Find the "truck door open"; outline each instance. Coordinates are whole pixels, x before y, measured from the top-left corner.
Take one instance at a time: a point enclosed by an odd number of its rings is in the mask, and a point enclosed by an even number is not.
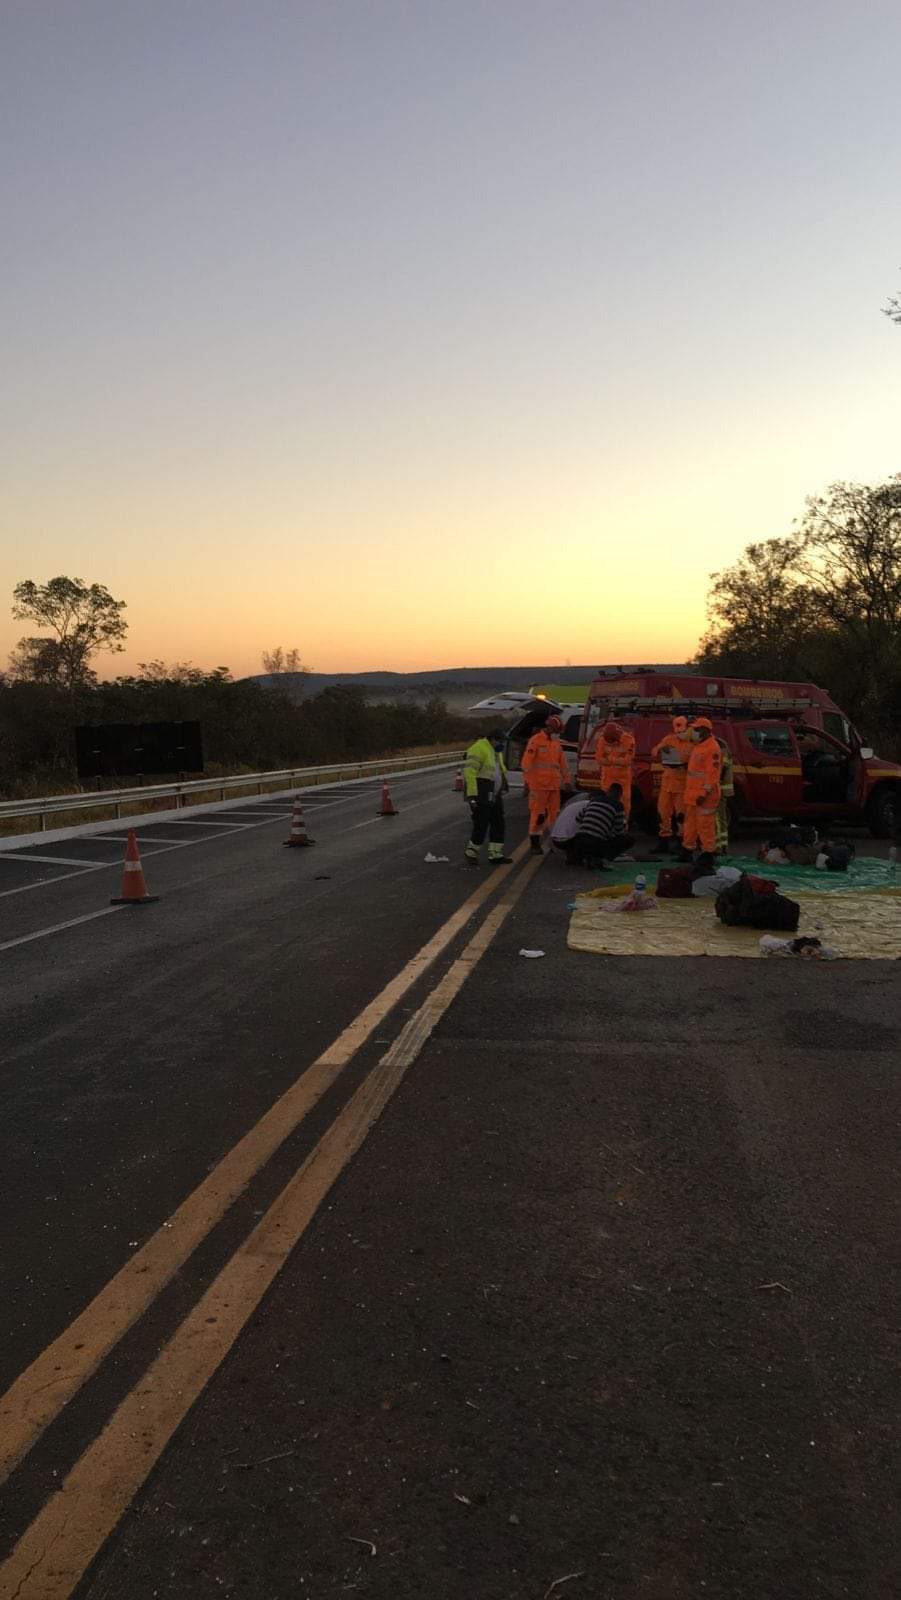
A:
[[[737,738],[735,779],[742,789],[745,811],[758,814],[779,814],[795,810],[802,805],[801,756],[791,727],[785,722],[757,721],[735,724]]]
[[[522,756],[529,738],[543,725],[550,713],[547,707],[532,708],[513,724],[507,733],[504,757],[508,773],[520,773]]]
[[[845,811],[850,806],[862,807],[865,802],[866,776],[865,764],[840,740],[816,727],[800,724],[795,730],[800,751],[802,772],[802,798],[805,807],[828,815]]]
[[[529,738],[544,724],[550,712],[546,706],[530,710],[510,728],[507,735],[505,757],[508,773],[517,774],[521,772],[522,756]],[[565,723],[561,739],[570,772],[569,789],[575,789],[579,746],[579,737],[583,707],[562,708],[557,713]]]

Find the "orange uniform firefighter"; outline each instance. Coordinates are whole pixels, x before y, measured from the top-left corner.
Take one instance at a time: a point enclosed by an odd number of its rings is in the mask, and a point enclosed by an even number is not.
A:
[[[716,848],[716,814],[721,798],[721,780],[722,752],[713,732],[712,724],[707,717],[699,717],[692,722],[690,731],[694,743],[688,763],[685,790],[685,810],[682,843],[685,854],[696,848],[712,854]]]
[[[542,854],[541,835],[545,827],[551,828],[559,813],[561,788],[570,782],[569,768],[559,737],[564,725],[558,716],[552,714],[542,727],[529,739],[522,757],[521,765],[529,799],[529,826],[531,849],[534,854]]]
[[[652,759],[661,759],[662,773],[657,803],[659,826],[659,842],[652,854],[669,854],[669,842],[676,832],[676,818],[684,815],[687,766],[694,744],[689,734],[687,717],[678,715],[673,717],[672,728],[652,749]]]
[[[622,805],[627,821],[630,813],[632,790],[632,771],[636,745],[635,737],[615,721],[609,721],[600,729],[595,742],[594,755],[598,766],[601,787],[608,793],[612,784],[619,784],[622,791]]]

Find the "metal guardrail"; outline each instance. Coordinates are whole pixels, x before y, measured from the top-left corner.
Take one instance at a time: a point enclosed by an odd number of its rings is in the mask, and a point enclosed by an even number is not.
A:
[[[391,758],[375,761],[314,766],[105,791],[87,791],[27,800],[0,801],[0,829],[5,820],[35,817],[40,819],[40,831],[47,831],[47,817],[65,813],[111,809],[117,819],[122,817],[122,807],[159,799],[174,798],[176,810],[183,808],[191,795],[218,793],[221,803],[230,791],[254,789],[261,796],[269,789],[313,786],[332,781],[350,781],[368,776],[378,777],[387,773],[440,765],[462,759],[464,751],[449,751],[427,755]]]

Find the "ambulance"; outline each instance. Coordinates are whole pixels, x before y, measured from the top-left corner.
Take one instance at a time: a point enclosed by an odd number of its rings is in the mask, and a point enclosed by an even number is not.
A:
[[[656,831],[656,800],[663,767],[651,757],[651,750],[671,728],[673,715],[710,717],[716,735],[732,753],[735,787],[733,822],[745,817],[826,822],[833,819],[865,823],[876,838],[894,837],[901,828],[901,765],[877,758],[830,695],[815,684],[731,678],[693,674],[646,673],[596,679],[590,687],[580,727],[576,783],[581,791],[600,788],[594,749],[596,732],[606,721],[616,719],[636,737],[636,753],[633,774],[633,812],[647,831]]]

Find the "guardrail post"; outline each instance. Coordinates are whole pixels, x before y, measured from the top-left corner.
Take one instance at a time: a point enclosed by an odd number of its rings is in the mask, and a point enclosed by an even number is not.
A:
[[[123,820],[125,803],[132,806],[149,796],[148,804],[172,795],[177,811],[186,806],[188,796],[201,791],[208,795],[218,791],[221,803],[232,790],[256,790],[261,797],[268,792],[273,784],[290,776],[292,788],[302,782],[311,787],[318,784],[360,781],[390,770],[399,772],[459,761],[463,751],[431,756],[398,757],[385,760],[347,762],[301,768],[283,769],[274,773],[220,776],[219,785],[208,780],[184,781],[174,784],[142,786],[96,794],[96,804],[114,813],[116,821]],[[37,797],[30,803],[0,801],[0,818],[7,816],[37,818],[40,831],[45,834],[51,826],[48,820],[68,811],[90,809],[91,791],[81,791],[71,795]]]

